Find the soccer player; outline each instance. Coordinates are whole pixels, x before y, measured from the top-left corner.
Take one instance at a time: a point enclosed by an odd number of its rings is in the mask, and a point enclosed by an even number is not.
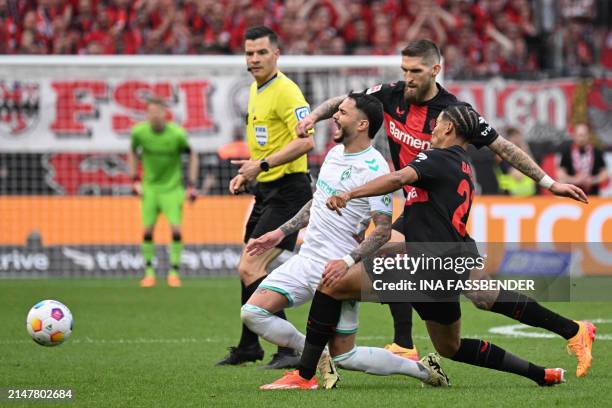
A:
[[[166,108],[163,99],[152,98],[147,102],[147,121],[137,124],[131,131],[131,149],[128,155],[129,169],[133,182],[133,191],[142,197],[141,215],[144,228],[142,252],[145,263],[145,275],[140,283],[141,287],[151,287],[156,285],[156,278],[152,263],[155,250],[153,240],[154,227],[160,212],[164,214],[170,224],[172,233],[172,242],[170,246],[170,269],[167,275],[167,284],[171,287],[181,287],[179,273],[181,254],[183,248],[181,230],[183,204],[186,192],[183,186],[182,155],[189,154],[188,181],[187,195],[190,201],[195,201],[197,194],[195,187],[198,175],[198,154],[190,148],[185,130],[175,123],[166,121]],[[143,176],[141,180],[138,170],[139,155],[143,165]]]
[[[230,192],[236,194],[244,191],[247,182],[255,180],[255,202],[246,226],[245,243],[277,228],[295,215],[313,197],[307,170],[307,154],[314,146],[313,137],[298,138],[295,132],[297,122],[309,113],[309,106],[298,86],[277,69],[277,64],[280,53],[276,34],[267,27],[252,27],[245,32],[245,51],[247,67],[254,79],[249,93],[247,127],[247,141],[251,159],[232,161],[241,166],[236,177],[230,181]],[[297,238],[297,231],[286,237],[267,253],[253,257],[243,250],[238,267],[242,287],[241,306],[249,299],[266,276],[266,268],[284,250],[293,251]],[[242,333],[238,345],[230,348],[230,354],[220,361],[218,365],[235,365],[262,359],[264,352],[255,333],[242,324]],[[283,368],[295,366],[299,360],[294,350],[280,347],[266,368]],[[282,310],[277,314],[284,319],[285,315]]]
[[[260,254],[272,248],[286,236],[308,226],[299,253],[277,268],[260,284],[259,288],[242,308],[240,317],[248,327],[272,343],[288,346],[301,351],[304,347],[305,336],[290,323],[271,314],[286,307],[298,306],[312,300],[326,265],[341,262],[344,255],[368,257],[389,240],[391,234],[392,196],[386,195],[353,201],[341,218],[326,210],[325,203],[327,198],[341,191],[347,191],[389,172],[388,165],[380,153],[370,144],[383,121],[382,104],[373,96],[361,94],[350,94],[341,104],[334,118],[338,130],[333,139],[338,145],[329,151],[321,168],[314,197],[296,216],[278,228],[249,243],[245,249],[251,254]],[[433,385],[448,385],[448,380],[439,366],[438,357],[434,355],[428,356],[418,363],[399,357],[384,349],[361,347],[361,354],[348,361],[344,367],[379,375],[402,374],[414,377]],[[335,328],[335,332],[354,339],[358,327],[357,316],[358,302],[347,302],[342,305],[342,317]],[[337,381],[332,364],[330,374],[326,370],[327,366],[318,364],[323,376],[325,389],[333,387]],[[312,389],[319,387],[315,376],[308,381],[295,387]],[[365,231],[372,219],[375,229],[364,240],[358,239]],[[280,388],[282,384],[275,384],[270,388]]]
[[[457,102],[457,98],[436,82],[436,77],[441,70],[439,49],[432,41],[420,40],[408,44],[402,51],[401,69],[404,73],[404,81],[370,87],[366,92],[378,98],[383,104],[385,115],[385,127],[395,170],[402,169],[420,153],[431,147],[431,134],[438,116],[446,107]],[[532,299],[514,291],[499,290],[495,291],[471,291],[464,294],[479,308],[498,313],[532,326],[544,328],[557,334],[568,340],[568,350],[577,357],[578,362],[576,376],[586,376],[591,363],[591,345],[595,335],[595,326],[589,322],[576,322],[565,318],[543,307]],[[556,195],[565,196],[569,193],[573,199],[582,199],[584,193],[577,187],[556,182],[550,177],[522,150],[498,134],[483,118],[479,116],[480,136],[469,142],[478,148],[487,146],[515,168],[533,179]],[[412,340],[412,312],[410,303],[390,303],[395,332],[394,343],[386,347],[399,355],[414,359],[419,358]],[[344,96],[329,98],[298,124],[297,133],[303,135],[313,128],[316,122],[329,118],[336,110]],[[403,218],[410,212],[412,206],[405,205],[404,216],[397,219],[393,226],[392,242],[403,242],[402,231]],[[406,184],[403,189],[406,198],[414,189]],[[482,274],[481,279],[489,279],[488,274]]]
[[[473,246],[472,252],[476,252],[474,241],[470,238],[465,229],[473,197],[474,187],[471,168],[466,152],[468,144],[479,136],[479,115],[467,104],[456,104],[448,107],[441,112],[432,131],[431,143],[434,149],[421,154],[407,166],[400,170],[380,177],[350,191],[330,197],[327,202],[328,208],[343,215],[351,200],[391,193],[407,185],[415,187],[408,198],[413,208],[405,216],[403,222],[404,233],[408,249],[415,243],[467,243]],[[442,301],[411,302],[425,323],[431,340],[436,350],[443,356],[460,362],[521,375],[534,381],[540,385],[552,385],[564,382],[564,369],[549,369],[533,364],[489,342],[477,339],[460,338],[460,291],[454,291]],[[311,359],[319,357],[324,347],[334,334],[333,328],[339,318],[342,304],[341,300],[359,299],[369,277],[363,274],[364,270],[349,269],[343,264],[328,266],[324,272],[322,284],[315,294],[308,318],[306,342],[299,370],[288,374],[271,384],[300,385],[310,381],[313,375]],[[427,270],[427,277],[431,279],[448,280],[449,276],[438,270]],[[453,270],[450,276],[458,279]],[[565,195],[571,196],[569,189]]]

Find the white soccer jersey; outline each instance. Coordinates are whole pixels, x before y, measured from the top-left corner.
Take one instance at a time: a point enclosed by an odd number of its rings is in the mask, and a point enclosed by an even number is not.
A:
[[[350,191],[382,175],[389,173],[389,168],[383,156],[372,146],[361,152],[350,154],[344,154],[344,145],[339,145],[331,149],[321,167],[311,208],[309,222],[299,254],[310,259],[325,262],[335,259],[340,259],[348,254],[358,246],[355,236],[359,235],[368,227],[372,212],[382,212],[392,215],[392,198],[391,194],[373,197],[356,199],[349,201],[347,207],[341,210],[342,216],[326,208],[326,201],[331,196]]]

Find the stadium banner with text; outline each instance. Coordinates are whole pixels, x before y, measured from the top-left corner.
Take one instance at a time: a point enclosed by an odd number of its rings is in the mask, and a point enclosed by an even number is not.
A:
[[[585,244],[573,246],[577,250],[572,262],[580,263],[573,271],[591,275],[612,275],[612,199],[591,197],[589,205],[585,205],[568,200],[546,197],[518,198],[484,196],[477,197],[472,207],[468,226],[471,236],[479,243],[479,251],[489,254],[489,261],[497,267],[502,264],[505,253],[495,253],[486,243],[504,242],[514,244],[510,249],[556,251],[567,243]],[[0,200],[0,265],[5,260],[6,270],[13,270],[13,249],[20,248],[24,251],[32,247],[47,248],[52,247],[91,248],[111,245],[120,247],[138,245],[141,239],[140,204],[138,198],[127,196],[4,196]],[[245,223],[253,201],[252,196],[211,196],[201,198],[193,204],[185,204],[183,233],[184,241],[188,244],[209,246],[213,245],[241,247]],[[161,217],[155,232],[155,240],[159,243],[170,243],[171,235],[167,222]],[[401,213],[403,202],[397,198],[394,208],[397,216]]]
[[[180,65],[181,58],[172,57],[174,66],[152,62],[145,65],[131,65],[121,58],[118,64],[109,64],[113,59],[85,65],[10,65],[10,58],[0,64],[0,151],[59,152],[127,151],[129,144],[130,129],[136,122],[144,119],[147,97],[156,96],[168,101],[168,118],[175,120],[188,131],[195,150],[209,153],[231,140],[235,133],[243,133],[249,85],[252,81],[240,57],[227,66],[215,65],[215,58],[208,58],[206,65]],[[445,86],[463,100],[469,101],[498,129],[511,124],[527,131],[536,124],[543,124],[558,131],[565,129],[575,110],[588,110],[591,121],[604,144],[612,145],[604,136],[611,134],[606,114],[608,108],[603,93],[612,88],[612,80],[583,81],[575,79],[562,79],[528,82],[497,80],[480,82],[446,82]],[[376,84],[400,79],[399,59],[380,57],[385,64],[366,64],[369,60],[360,57],[356,60],[346,57],[333,66],[319,67],[317,57],[301,61],[298,57],[283,57],[287,67],[285,72],[299,84],[309,102],[315,107],[329,97],[344,94],[350,90],[361,90]],[[319,123],[317,143],[321,149],[328,139],[329,127]],[[350,62],[355,66],[342,66]]]

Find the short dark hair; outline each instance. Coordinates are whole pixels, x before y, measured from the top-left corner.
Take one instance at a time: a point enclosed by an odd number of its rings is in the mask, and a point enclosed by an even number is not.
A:
[[[255,26],[247,29],[244,36],[244,40],[255,40],[260,38],[267,37],[272,45],[278,46],[278,36],[273,30],[268,27],[264,26]]]
[[[480,118],[479,114],[467,103],[458,103],[449,106],[445,109],[442,112],[444,118],[452,122],[455,127],[457,135],[468,141],[474,140],[479,135]]]
[[[347,97],[355,101],[356,108],[364,114],[369,122],[368,135],[370,139],[373,139],[380,128],[384,119],[383,106],[381,102],[376,98],[374,96],[363,93],[357,93],[351,92]]]
[[[410,42],[401,52],[401,56],[416,57],[420,57],[424,59],[427,63],[435,64],[439,64],[441,61],[441,54],[439,49],[437,45],[432,41],[423,39],[424,40],[419,40]]]
[[[153,104],[151,105],[156,105],[164,108],[167,107],[167,104],[165,100],[159,97],[154,97],[156,96],[152,97],[151,97],[146,100],[147,106]]]

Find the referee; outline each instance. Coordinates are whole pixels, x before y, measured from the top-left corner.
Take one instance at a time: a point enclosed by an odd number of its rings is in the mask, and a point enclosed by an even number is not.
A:
[[[236,160],[231,162],[240,166],[237,176],[231,180],[229,187],[231,194],[243,193],[247,182],[255,180],[255,203],[247,223],[244,239],[245,243],[277,228],[290,219],[313,197],[307,170],[307,152],[314,148],[313,136],[302,139],[295,132],[296,124],[310,113],[309,106],[298,86],[277,69],[277,64],[280,54],[277,35],[270,28],[259,26],[248,29],[245,34],[245,51],[247,68],[255,80],[250,87],[247,124],[247,139],[250,155],[250,160]],[[266,276],[267,266],[285,250],[293,251],[297,238],[297,232],[286,237],[275,249],[258,256],[250,256],[243,249],[238,268],[242,284],[241,305],[245,304]],[[243,325],[241,339],[236,347],[230,347],[229,355],[217,364],[221,365],[236,365],[251,361],[262,360],[264,352],[256,334]],[[278,351],[264,368],[282,368],[295,367],[300,360],[294,350],[279,347]],[[260,290],[276,291],[286,296],[282,291],[268,287]],[[285,319],[284,311],[280,311],[276,315]]]

